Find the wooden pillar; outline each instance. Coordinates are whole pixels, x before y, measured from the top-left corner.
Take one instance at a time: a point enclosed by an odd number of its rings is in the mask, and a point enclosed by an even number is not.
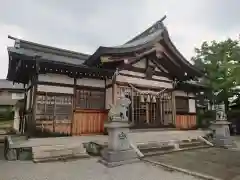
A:
[[[36,113],[37,97],[37,81],[38,77],[36,74],[33,79],[33,83],[32,94],[32,109],[31,107],[32,111],[31,126],[31,133],[35,133],[34,132],[36,128]]]
[[[148,125],[149,123],[149,104],[150,103],[146,102],[146,121]]]
[[[54,102],[53,115],[53,128],[52,126],[53,132],[55,132],[56,126],[56,96],[54,96]]]
[[[27,91],[26,84],[24,84],[24,114],[26,110],[27,100]]]
[[[77,91],[76,87],[77,85],[77,80],[75,76],[74,78],[74,85],[73,94],[73,98],[72,113],[71,125],[70,129],[71,127],[70,132],[72,136],[73,134],[73,128],[74,120],[74,116],[76,109]]]
[[[20,116],[20,133],[23,134],[24,132],[24,124],[26,111],[27,109],[26,110],[27,100],[27,89],[29,88],[26,88],[26,84],[24,84],[24,105],[22,114]]]
[[[116,105],[117,93],[117,84],[115,82],[111,82],[113,83],[112,86],[112,105]]]
[[[107,91],[106,84],[106,76],[104,79],[105,83],[104,96],[104,109],[106,109],[106,89]]]
[[[134,92],[132,86],[131,88],[131,106],[130,104],[131,108],[131,114],[132,124],[135,124],[134,117]]]
[[[74,84],[73,93],[73,111],[74,113],[76,109],[76,105],[77,91],[77,80],[75,76],[74,80]]]
[[[33,77],[33,86],[32,93],[33,91],[32,102],[33,102],[32,105],[32,111],[31,126],[31,134],[35,132],[36,128],[36,114],[37,98],[38,80],[38,76],[40,67],[39,66],[38,57],[35,57],[36,64],[35,65],[35,73]]]
[[[29,98],[28,110],[29,112],[29,110],[32,111],[33,97],[33,86],[34,86],[33,82],[33,78],[31,78],[31,84],[28,91],[30,91],[29,95],[30,97],[29,96],[30,100]]]
[[[176,104],[175,91],[172,91],[172,120],[174,125],[176,125]]]

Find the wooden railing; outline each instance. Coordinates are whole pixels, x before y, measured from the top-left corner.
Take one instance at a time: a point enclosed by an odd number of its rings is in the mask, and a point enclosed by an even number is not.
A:
[[[99,110],[81,109],[77,109],[74,113],[74,115],[72,127],[72,135],[94,134],[102,134],[104,131],[104,123],[107,119],[107,110]]]
[[[196,115],[176,115],[176,121],[175,125],[177,129],[192,129],[196,128],[197,123],[196,120]]]

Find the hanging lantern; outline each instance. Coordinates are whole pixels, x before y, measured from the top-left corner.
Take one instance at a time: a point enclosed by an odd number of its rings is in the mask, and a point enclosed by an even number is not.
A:
[[[145,102],[144,97],[145,96],[141,94],[140,97],[140,102],[143,103]]]
[[[152,96],[152,103],[156,103],[156,97],[154,96]]]
[[[151,99],[150,101],[150,95],[147,95],[147,99],[146,102],[150,103]]]

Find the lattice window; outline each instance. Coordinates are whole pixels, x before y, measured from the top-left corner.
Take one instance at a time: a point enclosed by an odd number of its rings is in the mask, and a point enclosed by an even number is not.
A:
[[[176,103],[176,112],[188,112],[189,110],[189,103],[188,98],[184,97],[176,97],[175,101]]]
[[[167,125],[171,123],[172,123],[173,118],[172,117],[172,97],[170,92],[162,93],[156,96],[152,94],[141,94],[141,93],[131,89],[132,88],[120,86],[119,92],[121,96],[123,94],[131,100],[131,103],[129,107],[128,113],[129,121],[134,123],[136,125],[147,125],[154,126]]]
[[[37,120],[54,120],[52,119],[59,120],[69,120],[71,119],[72,111],[72,96],[66,95],[49,95],[45,94],[47,95],[37,95],[37,99],[36,116]]]
[[[94,90],[88,90],[80,89],[82,90],[77,90],[76,97],[76,106],[83,109],[105,109],[105,96],[104,91]]]

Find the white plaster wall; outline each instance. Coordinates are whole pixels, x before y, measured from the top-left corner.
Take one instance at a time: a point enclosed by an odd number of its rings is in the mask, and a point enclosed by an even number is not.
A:
[[[193,93],[188,93],[188,97],[195,97],[197,96]]]
[[[123,75],[126,75],[124,74],[129,75],[141,77],[146,77],[146,74],[144,73],[137,72],[126,70],[122,70],[119,72]],[[166,81],[170,81],[172,80],[166,77],[161,76],[157,76],[153,75],[153,79],[162,80]]]
[[[132,75],[132,76],[145,77],[145,74],[143,73],[137,72],[126,70],[123,70],[119,71],[121,74]]]
[[[60,93],[73,94],[74,88],[70,87],[62,87],[58,86],[42,85],[38,85],[38,89],[36,90],[43,92],[47,92]]]
[[[119,72],[123,75],[129,75],[136,76],[144,78],[146,75],[145,73],[136,72],[127,70],[122,70]],[[171,80],[170,79],[166,77],[153,75],[153,77],[151,78],[158,80],[162,80],[171,82]]]
[[[15,129],[18,133],[19,131],[19,126],[20,120],[19,109],[20,111],[19,107],[15,106],[14,107],[14,121],[13,125],[14,131]]]
[[[189,99],[189,112],[192,113],[196,113],[196,106],[195,99]]]
[[[106,85],[108,85],[112,84],[112,79],[107,79],[106,81]]]
[[[177,90],[176,92],[175,90],[175,96],[179,96],[186,97],[188,96],[186,92]]]
[[[112,105],[112,88],[107,88],[106,91],[106,100],[105,103],[106,101],[105,106],[106,109],[110,109],[110,105]]]
[[[161,80],[168,81],[172,83],[172,79],[171,81],[170,79],[166,77],[153,75],[153,77],[152,78],[157,80]]]
[[[105,80],[93,79],[85,78],[81,78],[83,79],[77,79],[77,85],[88,86],[94,87],[98,87],[105,88]]]
[[[163,82],[151,80],[142,79],[142,78],[129,77],[121,75],[117,76],[117,78],[118,83],[119,82],[123,82],[137,85],[142,87],[163,88],[167,88],[171,89],[173,88],[172,83]]]
[[[185,92],[183,91],[177,90],[176,92],[175,90],[175,94],[176,96],[189,97],[195,97],[195,94],[190,92],[190,93]]]
[[[146,66],[146,59],[145,58],[139,61],[132,65],[135,67],[141,68],[145,68]]]
[[[189,104],[189,112],[192,113],[196,113],[196,104],[195,99],[191,99],[194,98],[195,96],[195,94],[190,92],[191,93],[183,92],[185,91],[176,90],[178,91],[173,91],[175,92],[175,96],[187,97],[191,98],[189,100],[188,98]]]
[[[19,99],[24,99],[24,93],[12,93],[12,99],[16,99],[21,100]]]
[[[70,84],[74,84],[74,78],[71,78],[66,75],[62,75],[58,74],[46,73],[48,74],[40,74],[38,78],[39,81],[50,82],[57,83]]]
[[[166,73],[168,73],[168,72],[164,67],[159,64],[158,66],[162,69],[161,70],[157,67],[156,66],[155,71],[162,72],[162,71]]]

